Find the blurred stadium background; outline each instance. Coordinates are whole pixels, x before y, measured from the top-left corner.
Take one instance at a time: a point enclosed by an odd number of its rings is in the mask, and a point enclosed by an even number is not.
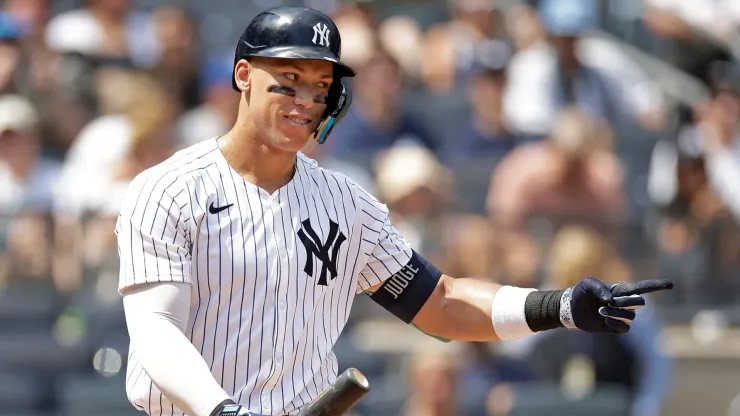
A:
[[[629,336],[607,338],[559,330],[518,341],[492,344],[440,343],[402,324],[362,297],[335,350],[341,367],[358,367],[369,376],[373,389],[354,415],[444,416],[605,415],[740,416],[740,100],[740,2],[705,0],[206,0],[3,0],[0,19],[0,415],[28,416],[135,415],[124,393],[128,340],[117,284],[118,259],[113,230],[124,188],[136,174],[183,147],[225,132],[233,122],[238,95],[229,88],[234,41],[254,14],[274,5],[307,5],[333,14],[343,34],[343,58],[358,70],[352,110],[324,147],[310,146],[304,151],[325,166],[348,174],[388,204],[398,227],[417,249],[453,276],[472,276],[525,286],[562,287],[590,274],[611,281],[664,277],[675,280],[676,290],[651,300]]]

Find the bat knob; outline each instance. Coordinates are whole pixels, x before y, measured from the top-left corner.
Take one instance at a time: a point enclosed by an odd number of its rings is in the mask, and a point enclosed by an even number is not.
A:
[[[369,382],[365,376],[358,369],[354,368],[349,368],[344,372],[351,374],[351,377],[356,381],[358,386],[368,391],[370,386]]]

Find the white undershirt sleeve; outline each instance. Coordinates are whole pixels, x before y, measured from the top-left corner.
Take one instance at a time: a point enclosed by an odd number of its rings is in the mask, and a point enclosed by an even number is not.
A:
[[[135,349],[138,361],[152,380],[166,397],[188,416],[207,416],[222,402],[230,397],[217,382],[200,354],[184,334],[189,315],[191,294],[189,284],[164,282],[131,287],[124,292],[123,302],[130,339]]]

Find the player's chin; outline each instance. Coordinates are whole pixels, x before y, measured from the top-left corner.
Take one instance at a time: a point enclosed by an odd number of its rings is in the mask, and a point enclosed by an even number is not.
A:
[[[306,145],[310,139],[310,136],[303,135],[299,136],[286,134],[285,132],[280,132],[273,138],[272,145],[276,148],[286,152],[297,152],[302,150]]]
[[[287,146],[293,150],[297,151],[303,148],[312,136],[316,128],[316,123],[312,122],[303,125],[295,123],[289,120],[285,120],[280,129],[281,133],[281,147],[288,151]]]

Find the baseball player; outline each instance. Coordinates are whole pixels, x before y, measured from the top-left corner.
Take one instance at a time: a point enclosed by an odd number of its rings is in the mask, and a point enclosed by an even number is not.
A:
[[[515,339],[541,331],[564,327],[603,333],[625,333],[645,300],[640,294],[673,287],[667,280],[610,285],[590,277],[565,290],[539,291],[447,276],[411,248],[390,222],[388,208],[341,173],[323,169],[300,152],[310,138],[322,143],[350,107],[350,94],[342,79],[356,74],[340,61],[341,37],[331,18],[313,9],[287,7],[262,12],[251,21],[237,43],[232,85],[241,95],[237,122],[229,132],[178,152],[168,160],[138,175],[132,182],[116,225],[120,257],[120,286],[131,343],[125,388],[131,404],[150,415],[295,415],[334,381],[339,367],[332,349],[348,318],[356,294],[366,294],[392,314],[429,335],[444,340],[489,341]]]

